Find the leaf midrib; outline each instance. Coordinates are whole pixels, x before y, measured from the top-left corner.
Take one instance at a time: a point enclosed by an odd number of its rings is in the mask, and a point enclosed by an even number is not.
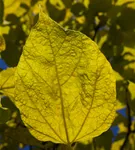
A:
[[[64,101],[63,97],[62,90],[59,77],[58,72],[57,64],[56,59],[56,57],[54,53],[50,38],[49,34],[47,33],[48,35],[49,38],[48,39],[50,43],[50,48],[51,46],[52,53],[54,60],[54,66],[55,64],[54,68],[55,67],[57,82],[58,82],[58,86],[60,94],[61,108],[63,120],[64,124],[65,132],[67,140],[67,144],[70,145],[69,137],[68,133],[66,120],[65,117],[64,105],[63,101]],[[62,45],[61,45],[60,50],[62,46]],[[65,42],[61,43],[63,44]],[[47,29],[46,31],[47,32]]]

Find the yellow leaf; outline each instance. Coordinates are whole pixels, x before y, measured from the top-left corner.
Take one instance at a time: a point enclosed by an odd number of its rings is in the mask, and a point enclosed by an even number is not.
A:
[[[0,92],[2,92],[5,96],[9,96],[11,98],[12,97],[13,99],[14,95],[14,76],[15,68],[9,68],[0,72]]]
[[[131,94],[131,100],[133,100],[134,99],[135,101],[135,92],[134,94],[135,88],[135,83],[130,81],[129,80],[129,84],[128,88]]]
[[[125,1],[121,0],[117,0],[117,2],[115,2],[115,5],[121,6],[122,5],[129,2],[132,2],[134,0],[123,0]],[[115,1],[116,0],[114,0],[114,1]]]
[[[90,1],[88,0],[84,0],[83,2],[86,8],[88,8],[90,3]]]
[[[135,113],[135,107],[134,109],[135,103],[135,83],[130,81],[129,80],[129,84],[128,89],[130,93],[129,102],[130,107],[133,112]]]
[[[123,132],[127,133],[127,129],[128,130],[126,126],[125,126],[123,122],[118,124],[119,129],[119,133]]]
[[[80,24],[84,24],[85,20],[85,16],[80,16],[82,17],[77,17],[76,19]]]
[[[19,0],[4,0],[4,4],[5,10],[4,8],[5,15],[7,15],[11,13],[14,13],[17,9],[19,6],[21,1]]]
[[[111,150],[120,150],[121,147],[125,139],[123,138],[121,138],[121,139],[113,143],[112,142],[112,146]]]
[[[20,16],[24,13],[26,12],[26,8],[25,10],[21,5],[21,4],[25,5],[24,4],[28,6],[30,6],[31,0],[4,0],[4,10],[5,14],[4,15],[6,16],[10,14],[15,14],[16,16]]]
[[[121,75],[127,79],[132,80],[130,81],[135,81],[134,74],[135,76],[135,50],[134,48],[124,47],[121,57],[122,55],[123,59],[118,67],[120,68],[119,71]]]
[[[101,134],[109,128],[115,116],[116,93],[115,90],[115,78],[110,64],[99,50],[97,46],[93,41],[83,34],[79,32],[69,30],[65,30],[42,12],[40,12],[38,23],[33,28],[27,40],[15,74],[15,104],[20,110],[21,115],[25,125],[31,127],[30,131],[33,136],[42,141],[50,141],[58,143],[70,144],[78,141],[83,142]]]
[[[120,6],[126,4],[127,4],[127,6],[134,9],[135,7],[135,0],[116,0],[118,1],[114,4],[117,6]]]
[[[6,48],[5,40],[3,36],[3,35],[0,34],[0,52],[4,51]]]

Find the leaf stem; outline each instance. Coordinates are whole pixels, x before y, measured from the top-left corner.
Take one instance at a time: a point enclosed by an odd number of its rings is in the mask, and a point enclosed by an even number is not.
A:
[[[73,147],[70,145],[61,145],[61,148],[59,149],[64,150],[73,150]]]

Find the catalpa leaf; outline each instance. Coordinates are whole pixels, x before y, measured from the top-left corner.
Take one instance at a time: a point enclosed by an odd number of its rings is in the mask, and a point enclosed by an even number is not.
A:
[[[51,141],[57,143],[71,144],[78,141],[82,142],[91,138],[99,135],[108,129],[114,119],[115,115],[116,92],[115,91],[115,78],[110,64],[99,50],[97,46],[93,41],[83,34],[79,32],[69,30],[65,30],[41,11],[39,17],[38,23],[33,27],[24,47],[24,49],[15,73],[15,104],[20,110],[22,119],[27,127],[30,127],[31,134],[41,141]]]

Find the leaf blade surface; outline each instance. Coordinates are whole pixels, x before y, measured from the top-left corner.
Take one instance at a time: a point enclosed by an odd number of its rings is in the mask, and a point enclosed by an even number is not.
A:
[[[82,33],[69,30],[66,31],[42,12],[41,12],[38,22],[32,30],[26,43],[15,75],[16,80],[15,97],[15,102],[22,115],[22,118],[26,126],[30,126],[34,128],[29,131],[38,139],[44,141],[52,141],[58,143],[69,144],[78,141],[84,141],[92,137],[97,136],[109,128],[115,116],[115,78],[111,66],[100,51],[95,43]]]

